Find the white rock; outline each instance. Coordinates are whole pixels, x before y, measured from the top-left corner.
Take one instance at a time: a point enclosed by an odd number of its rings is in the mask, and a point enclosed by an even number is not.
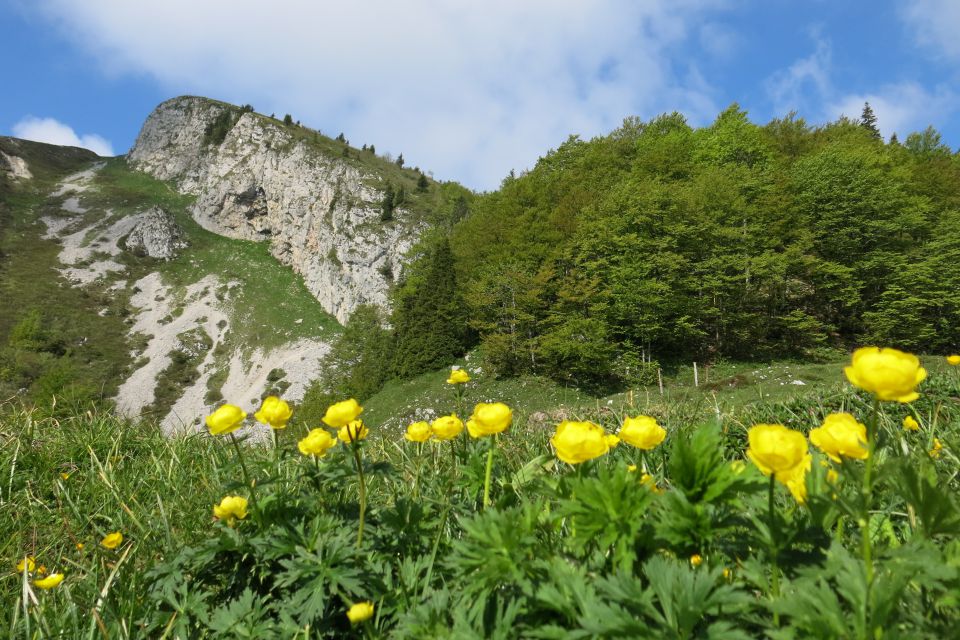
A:
[[[204,147],[205,129],[228,107],[202,98],[180,97],[163,103],[148,117],[128,157],[132,166],[162,180],[173,180],[182,192],[197,196],[191,214],[204,228],[229,237],[269,242],[272,255],[304,277],[306,286],[326,310],[344,323],[358,305],[368,303],[387,307],[390,282],[386,273],[400,274],[407,253],[422,230],[422,226],[405,223],[406,211],[395,211],[396,222],[380,222],[380,177],[361,170],[345,159],[322,152],[273,121],[250,112],[242,115],[219,146]]]

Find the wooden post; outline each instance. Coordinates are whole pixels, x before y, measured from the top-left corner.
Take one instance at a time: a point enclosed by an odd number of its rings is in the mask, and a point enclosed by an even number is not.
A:
[[[693,361],[693,367],[694,381],[695,387],[699,387],[698,372],[697,363]]]
[[[663,395],[664,391],[661,369],[658,366],[658,383],[660,394]]]

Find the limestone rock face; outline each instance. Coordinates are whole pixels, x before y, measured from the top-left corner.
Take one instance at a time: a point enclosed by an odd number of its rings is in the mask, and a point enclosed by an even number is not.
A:
[[[390,275],[402,272],[404,257],[422,230],[403,209],[395,210],[392,222],[380,222],[380,205],[386,184],[374,173],[311,142],[309,130],[284,126],[269,118],[202,98],[182,97],[163,102],[147,119],[128,157],[132,166],[162,180],[173,180],[182,192],[197,196],[191,214],[205,229],[234,238],[269,242],[272,255],[302,275],[309,290],[327,311],[344,323],[357,306],[366,303],[387,306]],[[236,119],[220,143],[208,133],[229,109]]]
[[[188,246],[183,233],[170,214],[159,207],[155,206],[136,216],[137,220],[136,224],[129,234],[123,241],[123,248],[139,255],[144,255],[158,259],[171,259],[181,250]]]
[[[0,150],[0,169],[6,172],[14,181],[21,180],[28,180],[32,178],[27,162],[21,157],[14,155],[8,155]]]

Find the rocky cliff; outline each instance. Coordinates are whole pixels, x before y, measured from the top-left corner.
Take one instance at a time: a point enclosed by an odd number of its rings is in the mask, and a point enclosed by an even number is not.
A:
[[[381,222],[381,205],[387,183],[378,173],[349,158],[350,150],[344,145],[346,156],[335,154],[335,147],[315,132],[203,98],[181,97],[164,102],[148,117],[128,157],[131,166],[163,180],[172,180],[182,192],[197,196],[191,214],[206,229],[234,238],[269,242],[272,255],[302,275],[308,288],[326,310],[343,323],[359,304],[370,303],[385,306],[391,278],[402,270],[404,256],[423,230],[402,207],[395,211],[393,221]]]

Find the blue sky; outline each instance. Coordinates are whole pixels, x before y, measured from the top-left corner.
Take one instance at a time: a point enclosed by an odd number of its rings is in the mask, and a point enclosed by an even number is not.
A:
[[[960,69],[960,1],[914,0],[869,3],[851,0],[544,0],[469,2],[464,0],[340,1],[168,0],[162,4],[119,0],[0,0],[0,57],[6,61],[0,113],[0,133],[89,146],[102,153],[125,153],[152,107],[167,98],[187,93],[252,104],[263,113],[288,114],[331,135],[343,131],[355,145],[375,143],[379,152],[403,153],[407,162],[479,189],[494,188],[511,169],[522,170],[573,132],[586,137],[608,132],[630,114],[646,119],[665,111],[681,110],[693,124],[708,124],[719,111],[736,101],[761,123],[794,109],[814,124],[858,114],[865,99],[871,101],[886,135],[936,126],[953,148],[960,146],[960,91],[954,90]]]

